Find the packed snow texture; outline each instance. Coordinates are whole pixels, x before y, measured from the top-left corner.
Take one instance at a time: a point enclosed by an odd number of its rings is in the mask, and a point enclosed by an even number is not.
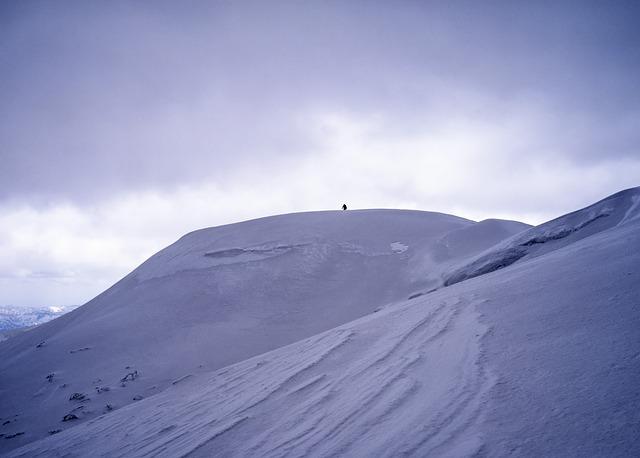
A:
[[[26,443],[8,456],[94,455],[115,456],[491,456],[639,456],[640,394],[637,389],[640,371],[640,190],[635,188],[516,236],[526,226],[492,220],[476,223],[442,215],[414,212],[344,212],[289,215],[192,233],[156,255],[113,288],[75,312],[0,344],[2,368],[1,416],[12,420],[2,434],[25,433],[2,441],[5,451]],[[255,317],[251,333],[241,333],[249,313],[224,316],[234,332],[218,337],[220,329],[208,328],[213,341],[207,353],[196,353],[208,366],[194,368],[185,363],[200,343],[190,328],[189,315],[198,311],[198,295],[217,291],[209,277],[238,282],[227,293],[237,295],[244,310],[277,310],[240,292],[258,285],[262,294],[280,308],[281,315]],[[478,273],[509,249],[518,246],[528,251],[511,263]],[[218,355],[256,335],[252,343],[229,364]],[[86,371],[106,374],[93,393],[83,390]],[[28,379],[54,367],[52,383],[43,375],[36,388]],[[272,346],[273,331],[288,332],[289,342]],[[466,272],[463,277],[443,288],[452,273]],[[218,316],[225,306],[214,300],[211,316]],[[191,301],[176,302],[177,286]],[[320,322],[327,328],[315,332],[307,321]],[[219,270],[235,268],[234,276],[217,276]],[[65,430],[41,440],[43,430]],[[201,312],[196,317],[204,323],[216,321]],[[284,276],[287,280],[274,289],[266,287]],[[493,225],[505,231],[502,238],[489,229]],[[394,250],[393,242],[408,247],[406,251]],[[110,395],[119,402],[105,408]],[[79,417],[62,423],[64,414]],[[107,359],[99,365],[91,354]],[[137,329],[147,319],[149,330]],[[15,374],[25,377],[25,390]],[[41,420],[32,411],[38,408],[43,412]],[[130,348],[119,348],[121,337]],[[37,360],[38,370],[26,368]],[[44,337],[46,346],[34,347]]]

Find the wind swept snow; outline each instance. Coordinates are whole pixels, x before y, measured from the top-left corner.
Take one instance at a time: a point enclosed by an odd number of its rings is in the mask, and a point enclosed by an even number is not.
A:
[[[336,455],[371,456],[384,450],[387,455],[468,454],[478,451],[482,443],[478,424],[486,394],[494,382],[482,357],[479,343],[487,328],[479,323],[471,297],[435,299],[373,315],[276,351],[259,356],[189,382],[114,413],[89,422],[23,449],[10,456],[46,456],[54,449],[57,454],[88,455],[97,449],[107,456],[321,456]]]

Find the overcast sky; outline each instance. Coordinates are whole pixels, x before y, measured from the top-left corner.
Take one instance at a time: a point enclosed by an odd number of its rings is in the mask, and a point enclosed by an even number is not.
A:
[[[31,1],[8,0],[0,3],[0,304],[30,305],[77,304],[86,302],[161,248],[190,230],[279,213],[338,208],[344,201],[352,208],[405,208],[441,211],[473,219],[501,217],[537,224],[640,183],[640,1],[468,1],[293,1],[289,2]]]

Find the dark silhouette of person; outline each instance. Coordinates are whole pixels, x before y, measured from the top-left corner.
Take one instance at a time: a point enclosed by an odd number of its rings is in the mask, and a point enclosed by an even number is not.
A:
[[[343,210],[347,210],[347,205],[345,204],[342,205],[342,210],[345,211]]]

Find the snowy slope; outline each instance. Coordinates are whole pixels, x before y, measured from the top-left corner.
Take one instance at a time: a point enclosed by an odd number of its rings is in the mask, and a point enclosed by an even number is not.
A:
[[[640,193],[636,187],[615,194],[583,209],[568,214],[526,231],[521,232],[480,254],[470,261],[465,259],[453,271],[446,274],[444,284],[449,285],[505,267],[516,262],[536,257],[568,245],[589,236],[635,220],[640,213]]]
[[[491,220],[478,223],[448,215],[418,211],[372,210],[339,212],[318,212],[277,216],[192,232],[163,250],[104,293],[73,312],[0,344],[0,418],[11,423],[0,427],[0,435],[25,434],[0,441],[0,452],[46,436],[49,432],[64,429],[161,392],[177,381],[218,369],[333,328],[442,284],[442,274],[455,264],[528,227],[516,222]],[[63,423],[64,415],[72,415],[78,418]]]
[[[564,241],[508,266],[410,300],[400,301],[382,310],[298,342],[218,370],[180,380],[164,392],[15,451],[8,456],[296,456],[506,456],[640,456],[637,434],[640,418],[640,217],[638,205],[639,188],[603,201],[614,223]],[[572,235],[584,229],[595,208],[589,207],[508,242],[513,244],[532,235],[555,234],[568,228]]]

